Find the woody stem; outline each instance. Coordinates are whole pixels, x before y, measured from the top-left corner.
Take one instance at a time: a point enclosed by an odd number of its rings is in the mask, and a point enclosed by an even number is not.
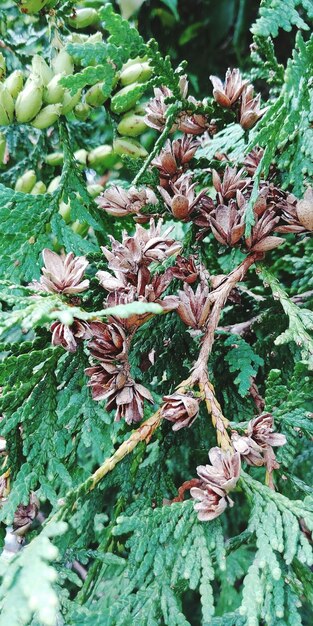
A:
[[[218,325],[222,310],[227,300],[230,293],[237,283],[242,280],[250,267],[256,260],[257,254],[249,254],[241,264],[230,273],[222,284],[217,287],[211,295],[212,297],[214,296],[212,311],[209,317],[199,356],[194,366],[192,378],[193,381],[199,380],[199,376],[201,371],[207,368],[207,363],[213,347],[215,331]]]
[[[216,329],[218,325],[222,310],[230,293],[237,283],[243,279],[250,266],[254,263],[257,256],[255,253],[247,256],[241,264],[231,272],[222,284],[213,291],[210,295],[214,298],[213,305],[207,324],[200,352],[189,381],[191,386],[198,383],[201,391],[204,395],[208,411],[212,417],[212,422],[217,431],[217,437],[219,445],[223,448],[227,448],[231,445],[227,430],[229,423],[223,414],[219,403],[216,398],[213,385],[209,381],[207,365],[213,346]]]
[[[160,410],[159,410],[144,422],[137,430],[133,432],[127,440],[123,442],[111,457],[107,458],[93,474],[77,487],[69,491],[60,502],[60,508],[56,512],[46,523],[57,520],[64,519],[69,509],[75,508],[77,500],[94,489],[105,476],[114,469],[116,465],[132,452],[141,441],[149,442],[152,435],[159,425],[161,419]]]

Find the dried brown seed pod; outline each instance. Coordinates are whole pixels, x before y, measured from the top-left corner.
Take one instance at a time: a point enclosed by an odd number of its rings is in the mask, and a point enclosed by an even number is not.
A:
[[[185,196],[177,194],[179,195],[175,195],[172,201],[172,205],[171,206],[172,212],[175,218],[183,220],[187,218],[188,217],[189,209],[189,202],[188,200]]]
[[[308,231],[313,231],[313,188],[309,187],[306,191],[303,198],[297,202],[296,209],[297,215],[300,222]]]

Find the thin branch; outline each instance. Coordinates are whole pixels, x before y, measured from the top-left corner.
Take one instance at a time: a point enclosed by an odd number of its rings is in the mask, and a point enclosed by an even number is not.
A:
[[[259,323],[262,319],[267,313],[267,311],[263,311],[258,315],[253,317],[248,320],[242,322],[224,326],[218,326],[216,331],[222,331],[227,332],[233,334],[241,335],[245,335],[255,323]],[[300,304],[307,299],[313,297],[313,290],[309,290],[300,294],[296,294],[289,299],[296,304]],[[243,288],[239,287],[242,291],[248,291]],[[262,297],[262,301],[266,299]]]
[[[226,449],[230,447],[230,438],[227,431],[229,424],[228,420],[224,416],[215,395],[214,386],[209,382],[208,371],[208,362],[213,346],[216,331],[222,310],[227,300],[230,293],[236,284],[242,280],[250,267],[255,261],[258,256],[257,254],[251,254],[245,258],[243,262],[229,274],[227,278],[209,295],[214,301],[211,313],[209,317],[200,352],[189,381],[190,385],[193,386],[198,383],[201,391],[204,394],[208,411],[211,415],[213,425],[216,429],[218,443],[222,448]]]
[[[105,476],[114,469],[116,465],[135,449],[135,448],[142,440],[148,443],[153,433],[159,425],[161,419],[160,410],[159,410],[144,422],[141,425],[136,431],[134,431],[126,441],[122,443],[113,455],[105,460],[96,471],[77,487],[69,491],[64,497],[59,500],[60,507],[53,516],[48,519],[47,523],[64,518],[68,510],[75,508],[77,500],[82,496],[92,491]]]
[[[243,322],[221,327],[217,327],[217,331],[222,331],[238,335],[245,335],[256,322],[260,321],[263,315],[263,313],[261,314]]]

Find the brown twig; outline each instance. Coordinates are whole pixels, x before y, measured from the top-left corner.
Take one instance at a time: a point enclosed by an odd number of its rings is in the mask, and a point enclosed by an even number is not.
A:
[[[230,440],[227,430],[229,426],[229,422],[223,414],[221,407],[215,395],[215,391],[212,383],[210,383],[207,370],[202,370],[200,374],[199,383],[199,387],[204,396],[208,412],[211,416],[213,426],[216,430],[217,442],[223,449],[227,449],[231,447]]]
[[[255,323],[259,323],[262,319],[262,317],[266,315],[266,311],[262,311],[259,315],[253,317],[248,320],[230,325],[224,326],[218,326],[217,329],[219,331],[224,331],[233,334],[241,335],[245,335]],[[296,304],[299,304],[313,296],[313,290],[309,290],[301,294],[297,294],[289,299]]]
[[[217,328],[221,313],[230,293],[237,283],[242,280],[250,267],[255,261],[258,255],[256,254],[251,254],[246,257],[243,262],[228,275],[225,279],[210,295],[214,303],[208,321],[205,333],[203,339],[202,347],[197,360],[193,369],[192,379],[198,381],[202,370],[207,368],[208,361],[213,345],[215,332]]]
[[[190,480],[186,481],[180,486],[178,490],[178,494],[174,499],[170,501],[170,504],[177,502],[183,502],[184,498],[185,491],[189,490],[193,487],[200,485],[201,483],[200,479],[195,478]]]
[[[222,448],[230,448],[230,439],[227,430],[229,424],[227,419],[223,415],[220,405],[216,398],[213,385],[210,383],[208,375],[208,362],[213,346],[216,331],[222,310],[232,289],[242,280],[250,267],[255,261],[258,256],[257,254],[251,254],[246,257],[243,262],[228,275],[216,289],[212,291],[209,297],[213,304],[204,335],[200,352],[190,377],[185,383],[192,387],[197,384],[204,395],[208,411],[211,415],[213,424],[217,432],[217,439]]]
[[[251,384],[249,389],[249,393],[251,396],[253,400],[256,407],[258,413],[261,414],[264,409],[265,404],[265,400],[264,399],[259,393],[258,388],[253,378],[251,378]]]
[[[260,321],[261,318],[263,314],[262,312],[261,314],[243,322],[237,323],[231,325],[220,327],[218,325],[217,329],[218,331],[222,331],[242,336],[246,334],[256,322]]]

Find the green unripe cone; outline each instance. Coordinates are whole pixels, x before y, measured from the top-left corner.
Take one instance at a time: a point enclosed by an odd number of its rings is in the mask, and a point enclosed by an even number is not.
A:
[[[0,51],[0,81],[1,81],[5,78],[6,72],[6,61],[4,56]]]
[[[89,166],[95,169],[109,169],[116,163],[117,157],[113,153],[112,146],[103,144],[97,147],[89,152],[87,161]]]
[[[29,14],[33,14],[37,13],[42,10],[49,0],[20,0],[19,3],[19,7],[22,13]]]
[[[6,79],[4,83],[5,86],[9,92],[13,99],[15,99],[23,88],[23,74],[21,70],[16,70],[10,74]]]
[[[48,184],[47,193],[51,193],[51,194],[58,189],[60,183],[61,177],[62,176],[58,176],[54,178],[53,178],[49,185]]]
[[[43,88],[39,80],[32,79],[34,80],[28,82],[20,93],[18,94],[15,105],[15,112],[18,123],[27,123],[31,121],[37,114],[41,108],[42,104],[42,100]]]
[[[63,164],[64,158],[64,156],[62,152],[56,152],[50,154],[45,157],[45,163],[53,167],[59,166]]]
[[[149,60],[147,56],[141,57],[138,56],[133,59],[129,59],[128,61],[123,64],[122,68],[122,72],[127,68],[133,65],[135,65],[139,63],[143,63]]]
[[[87,190],[88,192],[92,197],[93,198],[97,197],[103,190],[104,188],[102,185],[98,184],[89,184],[91,185],[87,185]]]
[[[37,181],[31,191],[31,195],[37,195],[44,194],[46,191],[46,185],[42,182],[44,181]]]
[[[120,81],[123,86],[129,85],[135,82],[141,83],[147,81],[152,75],[153,71],[148,62],[143,63],[137,63],[129,66],[121,71],[120,77]]]
[[[6,140],[4,134],[0,132],[0,165],[3,165],[6,151]]]
[[[42,85],[46,85],[50,82],[53,77],[53,72],[44,59],[39,55],[34,55],[32,59],[32,73],[36,76],[40,78]]]
[[[82,29],[87,27],[99,21],[99,16],[96,10],[92,8],[86,7],[87,8],[75,9],[74,15],[69,16],[68,21],[71,26],[76,29]]]
[[[70,214],[71,210],[70,203],[66,203],[63,201],[61,201],[59,205],[59,211],[58,209],[59,214],[63,217],[64,221],[68,224],[70,221]]]
[[[95,33],[91,35],[87,36],[88,43],[93,44],[101,42],[102,44],[103,38],[102,33],[98,31],[98,32]]]
[[[103,82],[98,82],[89,89],[87,91],[85,95],[85,99],[87,104],[91,106],[96,107],[100,106],[107,100],[107,96],[104,95],[102,90],[103,84]]]
[[[66,90],[64,95],[62,107],[62,114],[65,115],[69,113],[78,103],[81,98],[81,94],[82,90],[81,89],[76,92],[77,93],[72,96],[69,90]]]
[[[7,89],[4,84],[0,83],[0,125],[8,125],[13,122],[14,110],[14,101],[12,97]]]
[[[134,109],[133,113],[134,112],[137,116],[138,115],[144,116],[146,114],[147,102],[148,101],[143,101],[145,102],[139,102]]]
[[[71,226],[71,230],[72,229],[74,233],[81,235],[83,237],[86,235],[89,229],[89,224],[86,222],[79,222],[79,220],[75,220]]]
[[[73,43],[84,43],[88,41],[89,37],[88,35],[79,33],[71,33],[68,37],[68,42]]]
[[[140,135],[147,130],[147,126],[144,121],[143,117],[132,112],[130,112],[124,115],[117,127],[119,134],[128,136],[132,137],[136,137]]]
[[[63,48],[54,58],[52,61],[52,67],[55,74],[63,73],[67,75],[73,74],[74,70],[74,64],[72,58],[67,51]]]
[[[145,89],[145,85],[141,83],[134,83],[123,88],[117,92],[115,94],[112,98],[110,107],[113,112],[118,114],[123,113],[134,107],[142,95]]]
[[[55,75],[47,85],[44,90],[44,101],[48,104],[53,104],[62,103],[63,97],[64,97],[65,89],[60,83],[60,79],[66,74],[61,73]]]
[[[84,149],[80,149],[74,153],[74,156],[77,162],[78,161],[80,164],[85,165],[86,165],[88,154],[88,152]]]
[[[74,114],[76,118],[80,121],[85,121],[89,116],[91,111],[90,107],[87,103],[83,103],[81,102],[76,105],[74,109]]]
[[[34,170],[27,170],[22,176],[17,179],[15,186],[15,191],[26,193],[30,193],[36,182],[36,175]]]
[[[38,129],[43,130],[54,124],[62,113],[62,104],[52,104],[48,105],[42,109],[31,123],[34,127]]]
[[[113,143],[113,149],[115,154],[129,156],[135,158],[144,158],[148,156],[148,153],[144,147],[137,141],[133,139],[129,138],[117,138]]]

